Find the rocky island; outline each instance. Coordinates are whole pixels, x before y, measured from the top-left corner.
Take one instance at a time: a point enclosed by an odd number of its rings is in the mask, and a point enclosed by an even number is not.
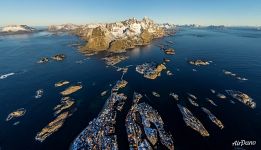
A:
[[[141,65],[137,65],[136,67],[136,71],[141,74],[143,74],[144,77],[150,79],[156,79],[159,75],[160,77],[161,72],[166,69],[166,66],[162,64],[157,64],[153,62],[149,63],[145,63]]]
[[[174,26],[169,24],[168,25],[164,24],[157,24],[152,20],[146,17],[141,20],[137,20],[136,18],[132,18],[127,20],[111,23],[104,23],[81,25],[66,24],[60,25],[56,25],[49,26],[48,31],[69,31],[77,35],[87,42],[86,45],[82,46],[80,49],[81,52],[89,54],[101,51],[107,50],[113,52],[121,52],[139,46],[146,45],[150,44],[152,40],[156,38],[160,38],[166,35],[170,35],[171,31]]]
[[[15,34],[27,33],[31,33],[37,31],[35,28],[27,26],[28,25],[10,25],[0,28],[0,35],[4,35]]]
[[[235,99],[236,99],[241,102],[253,109],[256,107],[256,104],[251,97],[244,93],[239,91],[230,90],[226,90],[227,94],[234,98]]]
[[[153,108],[149,105],[143,102],[143,103],[138,104],[139,100],[142,98],[142,94],[134,93],[133,98],[133,104],[131,109],[128,113],[126,117],[125,124],[128,136],[129,145],[130,149],[146,149],[151,150],[156,148],[154,148],[159,142],[163,145],[168,149],[170,150],[174,150],[174,144],[173,140],[172,135],[167,132],[164,128],[164,123],[159,113]]]
[[[211,61],[207,61],[198,59],[199,60],[191,60],[190,59],[189,64],[199,66],[204,66],[209,65]]]
[[[48,137],[54,133],[55,132],[59,130],[63,125],[65,121],[70,115],[71,114],[67,111],[63,113],[58,116],[41,130],[42,131],[38,132],[35,138],[35,140],[42,142]]]
[[[73,103],[75,103],[73,99],[69,97],[63,97],[60,102],[60,104],[59,104],[56,106],[55,106],[53,110],[55,111],[54,114],[55,115],[59,114],[60,113],[64,110],[69,108],[75,104]]]
[[[73,142],[72,146],[71,147],[72,150],[85,149],[118,149],[117,138],[117,136],[115,132],[115,128],[117,111],[118,104],[122,101],[124,101],[128,98],[122,93],[119,94],[115,92],[116,93],[111,93],[111,95],[107,100],[104,106],[102,111],[99,113],[98,117],[89,122],[89,124],[79,135]]]
[[[215,124],[221,129],[225,128],[224,127],[223,123],[214,115],[206,108],[205,107],[201,107],[202,111],[206,113],[211,121]]]
[[[60,80],[62,81],[57,81],[59,82],[55,83],[55,87],[60,87],[64,85],[69,84],[71,82],[64,80]]]
[[[192,114],[190,110],[189,110],[185,107],[179,104],[178,103],[178,108],[179,108],[182,114],[183,118],[184,122],[185,120],[186,125],[190,127],[201,134],[204,137],[209,136],[209,133],[208,132],[200,121]]]
[[[18,109],[17,110],[12,112],[7,116],[6,121],[10,121],[11,119],[20,117],[24,115],[25,115],[26,111],[26,109],[22,108]]]
[[[73,85],[64,90],[65,91],[60,92],[61,95],[66,96],[71,94],[81,89],[82,87],[82,85],[80,84],[76,84],[78,85]]]
[[[124,60],[128,59],[128,57],[123,55],[110,55],[112,56],[108,56],[104,58],[103,59],[107,65],[112,66],[116,65],[117,64]]]

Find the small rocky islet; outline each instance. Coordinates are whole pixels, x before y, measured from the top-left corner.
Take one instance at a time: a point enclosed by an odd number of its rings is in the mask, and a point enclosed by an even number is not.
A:
[[[70,113],[68,112],[64,112],[58,116],[46,126],[39,132],[37,134],[35,138],[35,140],[42,142],[48,137],[54,133],[55,132],[59,130],[63,125],[65,121],[70,115]]]
[[[166,69],[166,66],[163,64],[157,64],[153,62],[149,62],[151,63],[145,63],[141,65],[137,65],[136,67],[136,71],[141,74],[146,78],[149,79],[153,79],[151,80],[155,79],[160,76],[162,71]]]
[[[38,99],[42,97],[44,92],[43,89],[38,89],[40,90],[37,90],[35,94],[35,98]]]
[[[70,82],[66,80],[63,80],[59,81],[55,83],[55,87],[60,87],[70,83]]]
[[[209,65],[211,61],[201,60],[202,59],[198,59],[196,60],[192,60],[188,61],[189,64],[197,66],[204,66]]]
[[[55,111],[54,114],[55,115],[56,115],[63,111],[64,110],[65,110],[71,107],[75,104],[75,100],[71,99],[73,98],[67,97],[63,97],[60,102],[60,104],[59,104],[56,106],[55,106],[53,110]]]
[[[123,71],[122,78],[116,82],[111,91],[105,90],[99,95],[104,96],[109,95],[109,96],[97,117],[90,121],[88,126],[76,137],[71,146],[71,149],[118,149],[116,129],[116,116],[123,110],[125,103],[128,99],[126,95],[119,91],[127,86],[128,82],[123,78],[125,73],[128,71],[128,67],[117,67],[116,65],[130,57],[121,53],[125,51],[140,46],[150,44],[154,38],[161,38],[168,35],[172,36],[174,32],[171,32],[165,27],[160,26],[148,18],[145,18],[140,21],[133,18],[125,21],[107,24],[91,25],[80,26],[70,25],[53,26],[49,27],[49,31],[69,31],[77,35],[86,41],[86,45],[80,47],[80,51],[84,54],[90,55],[105,51],[112,53],[103,58],[106,65],[117,68],[117,71]],[[125,119],[125,123],[130,149],[154,149],[156,144],[160,143],[168,149],[174,149],[174,141],[172,135],[165,130],[166,126],[163,121],[158,111],[145,102],[138,103],[143,98],[142,94],[134,92],[133,97],[133,103]],[[42,142],[62,127],[67,118],[73,114],[71,108],[75,106],[76,101],[69,97],[84,87],[81,83],[68,86],[70,82],[66,80],[60,80],[53,85],[57,88],[67,87],[59,93],[62,97],[58,104],[53,108],[54,120],[49,123],[35,135],[35,140]],[[166,75],[174,75],[171,71],[167,69],[166,63],[171,61],[171,57],[176,53],[173,47],[174,42],[168,40],[165,44],[161,44],[160,48],[166,56],[170,56],[170,58],[164,58],[162,63],[150,62],[146,62],[135,67],[136,72],[142,75],[145,79],[155,80],[161,76],[161,72],[166,71]],[[208,131],[199,120],[188,108],[180,104],[181,98],[172,91],[169,95],[175,100],[186,125],[198,132],[204,137],[210,136]],[[198,98],[191,93],[187,93],[190,104],[199,108],[206,114],[211,121],[221,129],[225,128],[222,122],[208,109],[201,106],[201,103],[197,103]],[[254,109],[256,105],[252,98],[243,92],[231,90],[226,90],[227,95],[241,102],[249,107]],[[46,63],[51,60],[56,61],[62,61],[67,57],[63,54],[58,54],[48,57],[42,57],[37,63]],[[25,114],[26,110],[22,108],[10,113],[5,120],[10,121],[11,119],[21,117]],[[204,66],[209,65],[212,61],[198,59],[188,61],[189,64],[197,66]],[[238,76],[230,71],[223,71],[225,75],[231,76],[239,80],[247,80],[246,78]],[[226,95],[211,89],[211,93],[215,94],[219,99],[227,99]],[[35,98],[41,98],[43,94],[43,88],[36,91]],[[159,99],[161,95],[152,90],[151,94]],[[214,106],[218,106],[213,100],[206,98],[209,103]],[[6,78],[8,74],[2,75],[1,78]]]
[[[52,58],[52,60],[57,61],[63,61],[65,59],[65,55],[63,54],[57,54],[53,56],[52,55],[50,60],[50,58],[46,57],[42,57],[41,59],[37,61],[37,63],[42,64],[49,62]]]
[[[58,131],[63,125],[66,119],[72,115],[74,111],[72,108],[76,102],[74,99],[68,96],[69,95],[81,89],[82,87],[83,86],[78,83],[77,84],[79,85],[72,85],[70,86],[65,90],[60,93],[63,96],[60,101],[53,109],[53,116],[55,117],[54,120],[49,123],[44,128],[39,131],[35,137],[35,140],[42,142],[43,142],[50,136],[54,133]],[[66,80],[62,80],[55,83],[55,87],[60,87],[70,83],[70,82]]]
[[[71,94],[74,93],[82,88],[82,85],[80,84],[76,84],[78,85],[73,85],[64,90],[65,91],[60,92],[61,95],[66,96]]]
[[[25,115],[26,111],[26,109],[24,108],[20,108],[12,112],[7,116],[6,121],[10,121],[12,119],[21,117]]]
[[[247,81],[248,79],[244,77],[242,77],[236,74],[231,72],[232,71],[223,70],[224,75],[229,76],[241,81]]]

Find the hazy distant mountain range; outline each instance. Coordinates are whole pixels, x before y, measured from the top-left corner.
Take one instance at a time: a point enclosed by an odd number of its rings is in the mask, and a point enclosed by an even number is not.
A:
[[[26,25],[7,25],[9,26],[2,27],[0,31],[3,33],[27,33],[36,31],[36,29],[32,27],[30,27]]]

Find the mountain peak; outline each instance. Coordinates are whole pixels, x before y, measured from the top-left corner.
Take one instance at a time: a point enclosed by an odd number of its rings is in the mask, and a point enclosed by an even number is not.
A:
[[[3,27],[1,31],[2,32],[32,32],[36,30],[35,28],[30,27],[26,25],[9,25],[4,27]]]

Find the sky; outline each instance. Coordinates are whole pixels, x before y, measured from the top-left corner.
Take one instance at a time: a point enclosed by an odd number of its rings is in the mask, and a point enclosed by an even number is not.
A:
[[[133,17],[140,19],[146,16],[154,20],[159,23],[190,24],[211,25],[247,26],[261,26],[261,0],[0,0],[0,26],[3,26],[13,24],[25,24],[35,26],[41,26],[55,24],[72,23],[77,24],[98,23],[119,21]]]

